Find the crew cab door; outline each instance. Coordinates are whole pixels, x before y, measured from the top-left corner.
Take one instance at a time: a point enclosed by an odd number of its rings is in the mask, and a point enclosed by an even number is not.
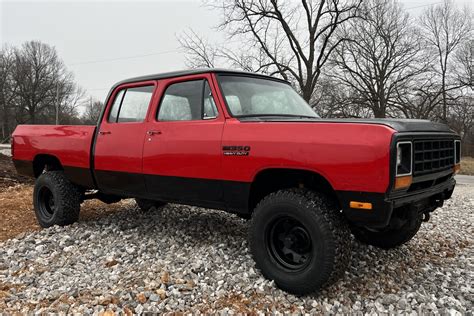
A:
[[[126,196],[140,196],[146,194],[146,189],[142,171],[142,161],[143,145],[147,128],[145,120],[156,84],[152,81],[147,82],[123,85],[117,88],[109,99],[108,104],[100,125],[95,144],[94,157],[94,172],[98,187],[101,191]]]
[[[219,111],[213,96],[214,92],[211,76],[206,74],[158,81],[158,90],[161,97],[156,111],[147,124],[147,134],[144,146],[143,159],[143,171],[148,192],[153,198],[171,201],[186,202],[209,207],[222,205],[222,188],[219,180],[221,169],[221,140],[224,122],[224,116]]]

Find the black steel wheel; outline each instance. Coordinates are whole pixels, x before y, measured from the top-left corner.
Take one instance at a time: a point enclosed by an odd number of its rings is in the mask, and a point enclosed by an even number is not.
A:
[[[81,192],[79,188],[68,180],[62,171],[49,171],[42,174],[37,178],[33,194],[33,201],[36,217],[41,227],[49,227],[55,225],[65,226],[73,223],[77,221],[79,217],[81,198]]]
[[[313,254],[312,241],[309,233],[306,227],[296,219],[291,217],[282,217],[275,220],[269,227],[267,234],[267,248],[274,259],[287,269],[295,271],[304,269],[311,259]]]
[[[274,281],[282,289],[294,294],[300,295],[315,292],[325,285],[335,281],[345,270],[350,261],[350,231],[346,222],[334,202],[323,194],[303,189],[288,189],[269,194],[258,204],[253,213],[249,233],[249,242],[251,251],[257,266],[265,277]]]
[[[40,212],[42,217],[45,219],[51,219],[53,216],[55,212],[55,200],[53,194],[50,189],[46,186],[44,186],[40,188],[38,195],[38,212]]]

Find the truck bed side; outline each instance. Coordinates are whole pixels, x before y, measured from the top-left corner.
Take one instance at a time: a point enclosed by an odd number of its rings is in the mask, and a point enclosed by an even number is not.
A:
[[[91,148],[96,126],[41,125],[19,125],[13,133],[12,148],[12,155],[13,161],[18,172],[30,176],[37,176],[42,171],[45,161],[50,161],[56,159],[64,170],[69,179],[75,183],[88,188],[93,188],[94,184],[91,169]]]

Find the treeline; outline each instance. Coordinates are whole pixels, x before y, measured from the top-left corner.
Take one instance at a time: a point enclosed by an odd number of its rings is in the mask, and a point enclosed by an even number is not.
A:
[[[54,47],[37,41],[29,41],[18,47],[4,46],[0,51],[0,120],[1,128],[0,141],[7,142],[16,125],[21,124],[95,124],[102,105],[100,102],[92,102],[90,98],[86,97],[85,91],[75,82],[72,72],[68,71]],[[79,105],[85,107],[85,112],[80,116],[78,110]]]
[[[464,154],[474,155],[474,41],[472,8],[456,6],[451,0],[426,7],[420,16],[414,17],[396,0],[312,0],[290,1],[264,0],[207,0],[207,4],[219,12],[222,19],[218,27],[229,38],[224,44],[213,43],[190,30],[178,38],[184,50],[188,67],[222,67],[263,73],[281,77],[291,82],[297,91],[324,117],[338,117],[417,118],[445,122],[462,136]],[[91,101],[76,83],[52,46],[32,40],[18,47],[4,46],[0,52],[0,107],[1,141],[6,141],[17,124],[94,124],[100,112],[101,103]],[[80,116],[77,108],[82,105],[86,110]]]
[[[426,6],[420,16],[414,17],[397,0],[303,0],[299,1],[253,0],[214,0],[207,3],[223,16],[218,28],[226,33],[229,40],[222,44],[215,44],[191,30],[178,37],[185,52],[188,67],[228,67],[261,72],[281,77],[290,81],[306,100],[324,117],[340,117],[417,118],[445,122],[463,137],[463,154],[474,155],[474,95],[473,86],[474,40],[472,7],[457,7],[452,1],[447,0],[441,4]]]

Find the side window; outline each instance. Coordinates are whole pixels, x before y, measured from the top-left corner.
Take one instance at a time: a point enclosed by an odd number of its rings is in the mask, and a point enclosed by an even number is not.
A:
[[[116,95],[115,99],[112,105],[112,107],[109,113],[108,122],[115,123],[117,120],[118,114],[125,90],[120,90]]]
[[[217,117],[218,115],[218,111],[212,95],[210,87],[207,81],[206,80],[204,85],[203,102],[203,113],[202,118],[205,119],[212,119]]]
[[[209,85],[206,80],[194,80],[172,84],[167,88],[162,98],[157,118],[160,121],[185,121],[192,120],[211,119],[217,117],[218,113]]]
[[[227,103],[230,108],[232,113],[235,115],[240,115],[244,114],[242,108],[239,97],[234,95],[226,95],[225,98]]]
[[[150,103],[154,88],[154,86],[145,86],[139,87],[121,90],[114,101],[109,115],[108,122],[116,122],[120,123],[129,122],[140,122],[144,121]]]

